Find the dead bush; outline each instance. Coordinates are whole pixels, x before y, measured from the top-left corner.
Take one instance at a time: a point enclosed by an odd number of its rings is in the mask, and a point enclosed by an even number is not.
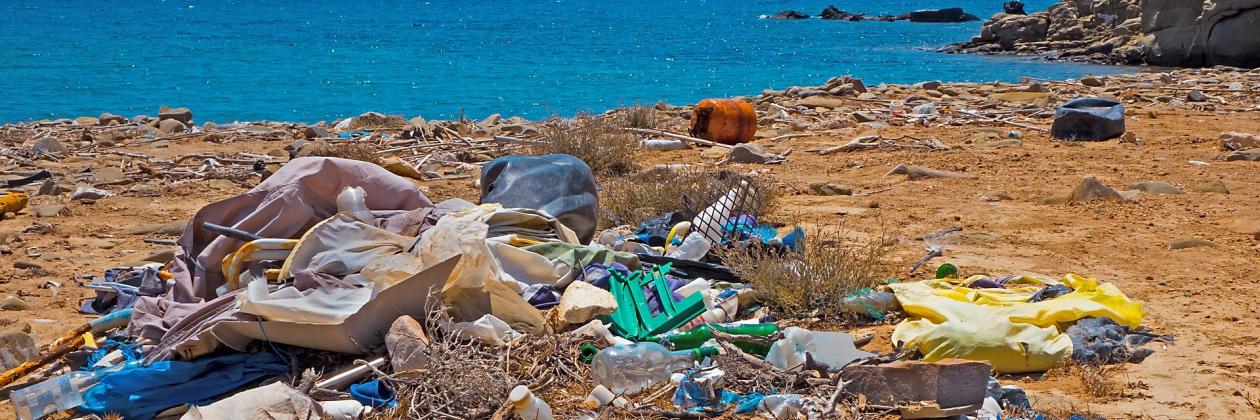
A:
[[[316,142],[302,148],[300,156],[333,157],[363,161],[379,165],[381,164],[381,158],[380,154],[374,146],[364,143],[340,143],[332,144],[321,142]]]
[[[581,115],[569,120],[554,119],[540,127],[540,138],[535,142],[530,142],[525,153],[533,155],[540,155],[557,153],[571,155],[582,160],[598,175],[618,175],[627,173],[635,168],[635,158],[640,150],[638,142],[633,135],[622,130],[607,119],[598,118],[588,115]]]
[[[654,106],[648,105],[636,104],[636,105],[622,109],[621,112],[624,127],[654,129],[658,128],[661,119],[658,112]]]
[[[745,210],[747,214],[760,217],[772,211],[775,198],[775,189],[770,178],[742,176],[728,171],[714,171],[699,169],[677,169],[654,168],[629,177],[604,180],[602,184],[600,201],[601,209],[601,226],[608,227],[622,225],[638,226],[642,222],[669,212],[697,213],[743,181],[748,181],[752,187],[753,195],[750,201],[754,206]]]
[[[403,128],[408,125],[408,121],[403,117],[399,115],[386,115],[373,112],[369,112],[356,117],[354,117],[349,127],[356,130],[369,129]]]
[[[807,230],[804,248],[797,251],[778,254],[755,249],[719,249],[718,254],[723,262],[754,288],[758,301],[775,311],[783,318],[808,318],[837,319],[844,313],[840,309],[845,295],[882,284],[888,271],[887,255],[893,243],[882,236],[867,240],[854,239],[842,228]]]
[[[397,407],[376,413],[369,417],[382,419],[449,418],[499,418],[510,413],[505,401],[511,389],[518,385],[525,385],[538,396],[552,403],[557,415],[576,416],[579,409],[576,403],[561,402],[564,390],[588,382],[589,376],[586,365],[579,361],[582,344],[593,340],[570,333],[525,335],[505,348],[487,346],[477,341],[469,341],[455,335],[444,333],[440,326],[451,321],[445,308],[434,308],[424,323],[431,340],[428,350],[429,362],[424,368],[407,372],[395,372],[382,378],[394,388],[399,403]]]

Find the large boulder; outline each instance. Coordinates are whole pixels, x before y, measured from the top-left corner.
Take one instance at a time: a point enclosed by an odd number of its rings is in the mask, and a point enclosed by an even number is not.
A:
[[[1025,4],[1021,1],[1011,1],[1003,3],[1003,9],[1004,13],[1008,14],[1017,15],[1026,15],[1026,12],[1024,8]]]
[[[809,15],[793,10],[785,10],[769,16],[766,18],[773,19],[791,20],[802,19],[808,19]]]
[[[192,119],[192,112],[187,108],[173,108],[165,106],[160,106],[159,111],[159,121],[166,120],[175,120],[185,125],[191,124]]]
[[[1182,0],[1141,0],[1142,31],[1147,37],[1143,40],[1144,58],[1149,64],[1177,66],[1196,66],[1227,65],[1243,67],[1260,67],[1260,39],[1255,29],[1260,22],[1260,0],[1220,0],[1213,2]]]
[[[934,23],[950,23],[976,21],[980,19],[977,16],[965,13],[962,8],[945,8],[943,9],[933,9],[913,11],[908,14],[908,18],[911,22]]]
[[[829,5],[821,12],[819,16],[821,19],[832,20],[837,20],[860,21],[864,19],[864,15],[851,13],[839,10],[833,5]]]

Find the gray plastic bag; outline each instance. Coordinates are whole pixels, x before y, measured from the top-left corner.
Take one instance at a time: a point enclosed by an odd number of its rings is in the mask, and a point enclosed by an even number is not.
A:
[[[578,158],[565,154],[550,154],[539,156],[525,156],[515,155],[502,157],[489,162],[483,166],[481,174],[481,203],[497,203],[509,208],[530,208],[544,211],[553,216],[575,232],[582,244],[589,243],[594,235],[599,210],[595,178],[589,166]]]

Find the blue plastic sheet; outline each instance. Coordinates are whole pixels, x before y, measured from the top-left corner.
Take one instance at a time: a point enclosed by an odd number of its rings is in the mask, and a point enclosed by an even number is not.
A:
[[[187,403],[208,403],[210,399],[222,395],[261,378],[289,373],[290,369],[283,359],[270,352],[254,353],[234,353],[215,356],[208,356],[192,361],[159,361],[145,367],[129,367],[102,377],[98,384],[88,389],[83,396],[85,403],[78,409],[83,412],[101,415],[116,413],[128,419],[151,419],[162,410]]]

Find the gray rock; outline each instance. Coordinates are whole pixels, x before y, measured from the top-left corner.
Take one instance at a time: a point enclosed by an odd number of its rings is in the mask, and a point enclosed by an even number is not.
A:
[[[1187,102],[1203,102],[1207,100],[1207,96],[1199,90],[1191,90],[1187,95]]]
[[[939,81],[926,81],[924,82],[917,83],[913,86],[920,89],[931,90],[935,90],[940,88],[943,84]]]
[[[0,245],[0,255],[10,255],[13,253],[12,248],[6,245]]]
[[[319,126],[308,126],[303,130],[303,134],[305,138],[325,138],[332,137],[332,135],[326,128]]]
[[[1260,161],[1260,147],[1248,150],[1236,151],[1229,153],[1226,157],[1225,161]]]
[[[0,302],[0,310],[9,311],[23,311],[31,309],[30,305],[19,298],[10,294]]]
[[[163,134],[170,134],[179,133],[185,131],[188,127],[183,123],[174,119],[167,119],[165,120],[161,120],[158,125],[158,131]]]
[[[1072,191],[1068,197],[1068,201],[1074,203],[1084,203],[1100,199],[1113,200],[1123,200],[1124,198],[1115,190],[1103,184],[1094,177],[1087,177],[1080,182]]]
[[[37,195],[48,196],[55,196],[63,194],[70,190],[63,185],[58,183],[52,179],[48,179],[41,184]]]
[[[908,180],[914,180],[936,178],[976,178],[976,176],[962,173],[933,169],[920,166],[900,164],[885,175],[905,175]]]
[[[879,120],[875,116],[862,112],[854,112],[851,114],[854,120],[860,123],[869,122],[873,122]]]
[[[392,324],[385,338],[386,347],[394,374],[420,369],[426,366],[429,361],[428,349],[431,342],[421,325],[412,317],[404,315],[396,319]]]
[[[68,149],[65,145],[55,138],[50,136],[46,136],[36,139],[31,143],[30,148],[39,153],[59,153],[67,151]]]
[[[160,106],[158,120],[175,120],[180,122],[185,126],[192,123],[192,112],[187,108],[179,107],[181,108],[173,108],[165,106]]]
[[[810,184],[809,188],[817,195],[828,196],[835,196],[840,195],[851,196],[853,193],[852,189],[848,187],[839,185],[829,182],[819,182]]]
[[[1189,238],[1182,238],[1174,240],[1169,243],[1169,249],[1175,250],[1180,249],[1185,249],[1199,247],[1217,247],[1218,245],[1210,241],[1197,238],[1187,237]]]
[[[1148,181],[1150,182],[1133,183],[1128,185],[1129,189],[1139,190],[1139,191],[1150,194],[1167,195],[1185,194],[1184,191],[1169,183],[1162,181]]]
[[[496,113],[492,114],[479,122],[478,126],[485,128],[490,127],[499,123],[502,119],[500,114]]]
[[[67,207],[64,205],[47,205],[38,208],[35,212],[37,217],[42,218],[50,218],[64,215],[67,211]]]
[[[117,124],[119,125],[127,123],[127,120],[123,117],[113,114],[107,112],[101,114],[98,118],[100,124],[104,125]]]
[[[759,146],[752,144],[739,144],[730,149],[728,156],[731,163],[771,164],[781,162],[785,159],[781,156],[765,152]]]

